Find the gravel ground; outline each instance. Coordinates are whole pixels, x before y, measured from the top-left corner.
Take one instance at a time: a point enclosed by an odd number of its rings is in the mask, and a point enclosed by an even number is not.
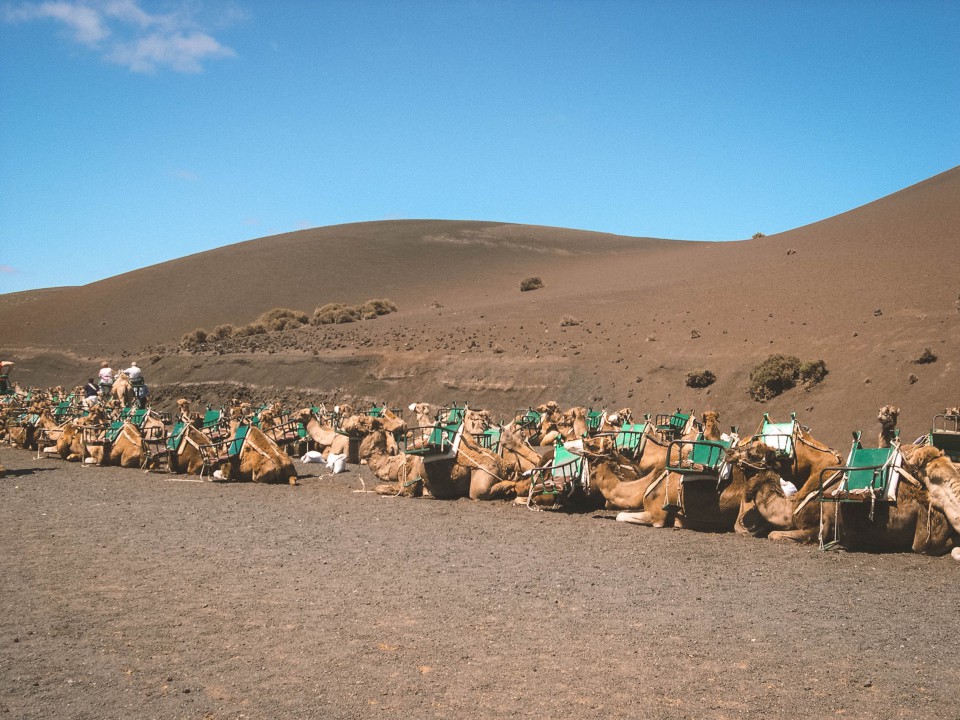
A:
[[[331,478],[306,465],[301,486],[218,485],[112,468],[85,468],[7,448],[1,457],[10,474],[0,481],[0,599],[0,713],[11,718],[463,718],[798,718],[960,718],[960,650],[957,643],[959,565],[948,558],[837,553],[733,536],[640,528],[614,523],[610,513],[565,515],[505,505],[382,497],[359,493],[359,469]]]

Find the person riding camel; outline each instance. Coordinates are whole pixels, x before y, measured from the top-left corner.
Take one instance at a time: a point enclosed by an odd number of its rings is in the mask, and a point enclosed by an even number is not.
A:
[[[140,408],[146,407],[146,401],[148,393],[148,389],[145,383],[142,371],[135,360],[128,369],[123,371],[127,376],[132,386]]]
[[[0,361],[0,394],[9,394],[13,392],[13,388],[10,384],[9,377],[9,373],[14,364],[13,362],[7,361]]]
[[[114,373],[107,362],[103,360],[98,374],[99,378],[99,385],[100,395],[103,397],[108,397],[114,381]]]

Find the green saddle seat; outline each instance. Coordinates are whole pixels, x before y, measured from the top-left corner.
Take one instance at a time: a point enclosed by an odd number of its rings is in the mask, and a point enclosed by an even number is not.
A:
[[[860,442],[860,432],[855,432],[852,446],[845,465],[840,467],[826,469],[821,474],[820,496],[824,502],[876,501],[895,501],[902,456],[897,445],[886,448],[863,448]],[[823,484],[827,477],[839,472],[841,476],[840,483],[834,490],[824,490]]]
[[[227,445],[227,455],[231,457],[238,456],[240,453],[248,433],[250,425],[239,425],[234,436]]]
[[[793,457],[795,451],[794,442],[794,437],[797,427],[796,415],[792,413],[790,422],[780,423],[774,423],[770,421],[768,414],[764,414],[764,418],[757,438],[765,444],[777,450],[778,455],[782,457]]]
[[[615,447],[620,451],[624,453],[635,457],[639,455],[645,442],[645,434],[648,423],[624,423],[619,429],[615,437]]]

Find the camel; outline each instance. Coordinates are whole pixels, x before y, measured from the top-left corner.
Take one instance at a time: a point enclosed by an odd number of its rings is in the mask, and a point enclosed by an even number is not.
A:
[[[483,448],[469,433],[465,432],[462,424],[458,427],[451,443],[442,453],[423,455],[417,453],[399,454],[396,459],[386,460],[391,451],[389,444],[392,433],[386,432],[383,437],[370,435],[389,429],[380,418],[355,418],[351,428],[365,435],[361,445],[361,457],[375,463],[378,477],[389,476],[391,483],[376,490],[382,494],[406,494],[405,488],[396,486],[398,482],[409,482],[419,475],[426,490],[435,497],[441,499],[468,497],[474,500],[489,500],[511,496],[514,491],[513,466],[491,450]],[[412,483],[408,494],[416,494],[420,491]],[[421,464],[406,459],[411,455],[419,457]]]
[[[818,484],[821,470],[841,462],[840,455],[814,438],[796,423],[790,443],[791,451],[786,455],[756,439],[732,447],[725,455],[725,467],[721,472],[717,484],[695,475],[682,483],[680,473],[668,473],[645,494],[643,513],[620,514],[618,520],[656,526],[674,525],[705,531],[734,531],[740,534],[760,535],[767,531],[767,523],[747,496],[750,476],[759,469],[769,467],[777,469],[778,476],[790,481],[796,487],[801,487],[808,481]],[[681,458],[671,457],[671,466]]]
[[[338,432],[332,425],[323,423],[318,415],[310,408],[304,408],[293,414],[304,427],[308,436],[316,445],[318,450],[322,452],[326,458],[330,453],[343,454],[349,454],[349,436]]]
[[[110,395],[117,400],[122,407],[128,407],[134,404],[135,396],[134,389],[128,377],[124,372],[120,372],[116,376],[110,390]]]
[[[62,459],[73,462],[83,460],[85,451],[84,441],[84,428],[96,425],[102,425],[104,421],[102,411],[97,412],[95,408],[90,415],[65,423],[54,450]]]
[[[365,433],[360,445],[359,452],[361,462],[365,462],[377,478],[383,482],[373,489],[378,494],[395,496],[402,495],[416,497],[423,495],[424,481],[423,459],[418,455],[392,454],[389,439],[392,434],[385,430],[381,418],[369,418],[369,431]]]
[[[432,426],[435,420],[435,412],[428,403],[411,403],[407,408],[416,415],[416,427],[425,428]]]
[[[84,463],[100,465],[115,465],[125,468],[143,468],[145,463],[145,455],[142,436],[138,428],[130,422],[124,422],[111,440],[107,426],[91,426],[84,429],[84,438],[85,452]]]
[[[546,458],[529,444],[523,437],[511,429],[504,427],[500,431],[499,456],[515,467],[515,474],[520,475],[544,464],[545,459],[552,458],[553,448],[548,448],[548,457]]]
[[[665,469],[658,474],[652,473],[643,477],[647,485],[642,495],[639,512],[624,512],[617,515],[618,521],[655,527],[677,527],[704,532],[736,532],[740,534],[755,534],[757,527],[755,514],[744,501],[747,483],[743,473],[730,466],[728,459],[730,451],[725,451],[723,464],[716,473],[708,469],[698,470],[696,465],[682,472],[669,472]],[[636,501],[635,495],[629,500]]]
[[[213,444],[210,438],[199,429],[200,420],[195,420],[192,422],[183,424],[178,434],[173,436],[169,445],[169,467],[172,472],[191,475],[202,475],[207,465],[204,448]]]
[[[721,441],[723,434],[719,427],[720,412],[709,410],[702,413],[701,419],[703,427],[702,434],[702,439],[709,441]]]
[[[891,405],[887,405],[880,408],[877,419],[881,426],[881,428],[878,439],[878,448],[889,448],[896,436],[895,430],[900,409]]]
[[[602,411],[598,427],[594,434],[596,435],[609,434],[616,434],[621,428],[624,423],[632,423],[632,412],[628,407],[611,413]]]
[[[774,449],[766,447],[762,451],[766,456],[765,466],[750,476],[746,497],[765,520],[778,529],[768,534],[770,539],[812,543],[834,538],[847,549],[856,550],[901,552],[908,551],[931,555],[943,555],[954,547],[957,536],[944,514],[931,507],[931,497],[921,485],[900,481],[895,503],[844,502],[824,503],[816,497],[819,490],[819,477],[810,479],[797,493],[788,496],[784,493],[776,467],[776,454]]]
[[[15,413],[13,422],[8,425],[8,439],[13,446],[36,451],[39,434],[37,424],[40,415],[46,406],[42,403],[35,403],[23,413]]]
[[[956,533],[960,535],[960,469],[940,450],[931,446],[904,446],[902,449],[906,468],[913,472],[924,486],[930,498],[931,504],[942,512]],[[960,561],[960,548],[956,548],[951,552],[954,559]]]
[[[452,446],[454,463],[450,468],[444,461],[436,462],[429,458],[424,458],[423,464],[425,485],[433,496],[441,499],[467,496],[473,500],[489,500],[508,497],[514,494],[513,468],[493,451],[481,447],[469,433],[463,432],[462,425]]]
[[[258,428],[254,426],[246,426],[246,432],[238,453],[229,455],[214,474],[216,480],[268,483],[278,483],[287,482],[291,485],[297,485],[297,472],[291,460],[278,446]],[[239,439],[235,430],[232,442]]]

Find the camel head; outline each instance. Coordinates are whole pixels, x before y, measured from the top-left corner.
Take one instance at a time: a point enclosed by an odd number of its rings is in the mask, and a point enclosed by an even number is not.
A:
[[[343,420],[341,424],[341,430],[349,435],[358,436],[366,435],[384,428],[384,424],[382,419],[364,415],[353,415]]]
[[[176,403],[178,410],[178,415],[181,417],[189,417],[190,413],[190,404],[188,400],[184,398],[176,399]]]
[[[720,415],[719,411],[709,410],[702,413],[701,420],[705,428],[711,425],[717,426],[719,423]]]
[[[766,468],[747,478],[747,484],[744,495],[744,499],[748,502],[754,501],[761,487],[766,486],[776,494],[785,499],[786,495],[780,482],[780,477],[778,471],[774,469]]]
[[[912,471],[922,475],[929,464],[938,459],[944,456],[943,451],[933,446],[929,445],[920,446],[914,445],[903,445],[901,448],[905,466]]]
[[[610,436],[599,435],[594,437],[584,439],[582,454],[587,457],[595,459],[603,458],[607,458],[615,454],[615,443],[614,438]]]
[[[880,408],[877,419],[878,421],[884,429],[893,429],[896,425],[900,409],[891,405],[887,405]]]
[[[739,446],[730,448],[726,453],[726,462],[737,464],[742,469],[751,469],[755,471],[777,470],[779,466],[779,461],[777,450],[757,440]]]

